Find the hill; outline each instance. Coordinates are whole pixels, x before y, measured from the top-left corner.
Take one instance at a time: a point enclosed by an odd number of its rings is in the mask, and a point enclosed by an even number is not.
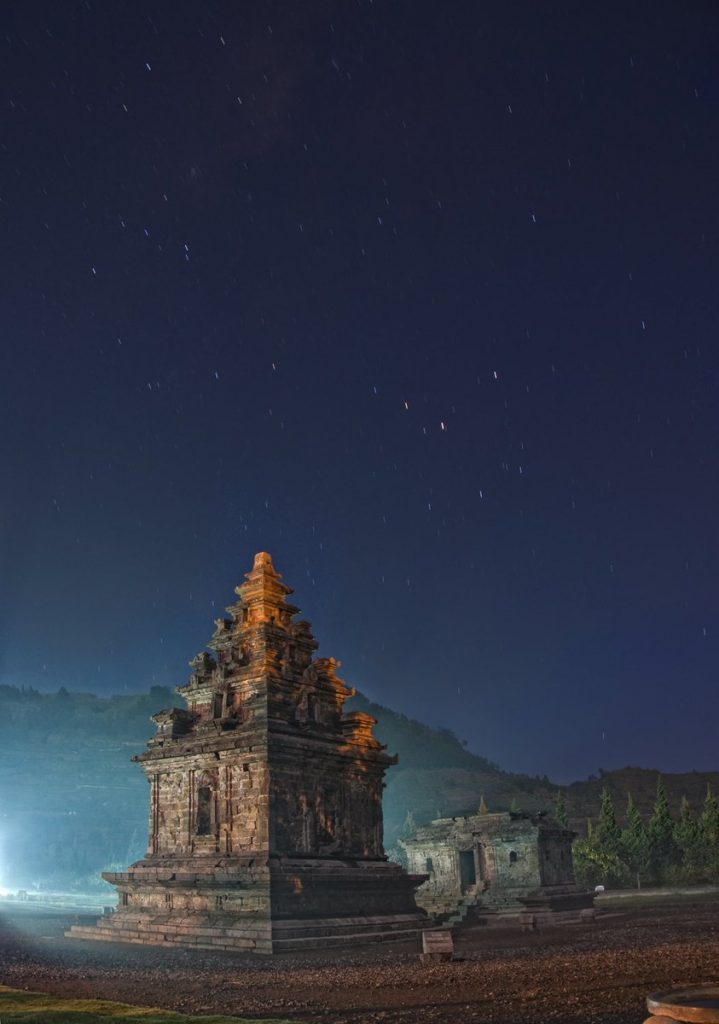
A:
[[[400,762],[388,772],[384,803],[386,847],[393,847],[410,811],[417,824],[425,823],[438,816],[458,815],[477,808],[482,794],[490,809],[507,809],[514,804],[528,810],[552,809],[557,789],[546,778],[542,779],[506,772],[492,762],[467,750],[450,730],[433,728],[375,703],[359,694],[348,703],[348,707],[368,712],[377,719],[375,734],[390,752],[398,755]]]
[[[600,772],[598,776],[563,787],[566,807],[571,826],[582,834],[586,832],[587,819],[596,817],[600,803],[602,790],[606,787],[611,794],[620,824],[625,824],[628,792],[632,794],[634,801],[645,820],[651,816],[656,796],[657,779],[660,773],[656,770],[636,767],[627,767],[617,770]],[[684,773],[661,773],[673,815],[677,814],[682,797],[686,796],[694,812],[701,810],[709,784],[713,792],[719,793],[719,772],[693,772]]]
[[[97,884],[98,872],[111,864],[124,865],[144,854],[147,833],[148,787],[141,771],[129,761],[132,754],[142,749],[154,728],[149,718],[156,710],[173,702],[174,695],[165,688],[155,687],[147,694],[104,698],[61,690],[56,694],[41,694],[36,691],[0,685],[0,884]]]
[[[177,702],[177,697],[167,688],[155,687],[148,693],[106,698],[61,690],[55,695],[0,685],[0,884],[90,887],[99,884],[99,872],[109,867],[122,867],[144,855],[147,834],[148,788],[140,767],[130,762],[131,755],[141,751],[154,730],[150,715]],[[399,763],[389,771],[384,803],[386,848],[391,849],[404,829],[408,811],[419,825],[438,815],[457,815],[477,807],[482,794],[491,809],[507,809],[513,804],[527,810],[551,809],[559,789],[547,779],[511,774],[469,750],[448,730],[434,729],[356,695],[348,706],[371,713],[378,721],[375,733],[391,753],[399,754]],[[572,825],[583,831],[587,818],[597,814],[602,786],[607,785],[616,796],[617,809],[623,810],[629,788],[642,811],[650,812],[656,787],[656,771],[629,768],[563,787]],[[684,794],[698,807],[710,782],[719,792],[719,773],[664,776],[673,809]]]

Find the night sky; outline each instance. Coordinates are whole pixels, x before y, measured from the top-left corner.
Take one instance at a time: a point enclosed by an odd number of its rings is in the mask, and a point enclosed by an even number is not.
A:
[[[456,733],[505,768],[567,780],[630,763],[669,770],[716,769],[717,664],[719,653],[717,268],[719,121],[719,10],[714,2],[604,4],[398,0],[284,3],[7,1],[0,36],[0,338],[0,682],[108,694],[181,684],[258,550],[269,549],[321,643],[320,654],[341,658],[343,677],[378,702]]]

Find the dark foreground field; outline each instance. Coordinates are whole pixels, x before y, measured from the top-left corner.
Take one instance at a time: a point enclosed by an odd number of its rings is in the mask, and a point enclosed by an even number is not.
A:
[[[269,959],[212,952],[98,944],[64,939],[63,932],[76,918],[65,913],[0,907],[0,983],[15,987],[87,998],[102,998],[196,1013],[218,1013],[352,1024],[381,1021],[390,1024],[482,1021],[509,1024],[561,1021],[573,1024],[638,1024],[645,1018],[644,999],[647,993],[683,984],[719,980],[719,901],[705,899],[701,902],[612,907],[602,912],[596,924],[526,933],[480,928],[458,935],[457,948],[464,961],[427,967],[419,963],[416,949],[394,945],[339,955],[321,954],[285,955]]]

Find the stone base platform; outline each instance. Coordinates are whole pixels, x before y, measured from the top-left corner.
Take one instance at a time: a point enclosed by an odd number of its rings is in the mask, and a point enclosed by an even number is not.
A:
[[[311,921],[300,919],[279,922],[267,929],[265,922],[239,923],[197,915],[176,919],[167,915],[154,917],[146,916],[133,918],[116,912],[99,921],[95,926],[73,926],[66,936],[71,938],[167,946],[177,946],[270,954],[308,949],[341,948],[379,942],[413,940],[418,938],[426,922],[418,922],[414,915],[405,915],[353,918],[327,918]]]
[[[479,904],[476,909],[475,919],[478,923],[489,925],[519,924],[526,929],[574,924],[594,920],[594,893],[571,886],[558,886],[556,887],[543,887],[529,892],[525,891],[506,896],[504,904],[499,898],[492,907]]]
[[[563,925],[594,920],[594,892],[582,890],[577,885],[544,886],[530,891],[525,888],[484,890],[464,896],[449,915],[446,911],[433,914],[435,920],[456,928],[471,927],[476,925],[502,927],[519,925],[528,928]],[[422,900],[426,907],[428,901]]]
[[[577,886],[561,886],[551,887],[547,886],[523,894],[519,897],[524,913],[533,914],[538,924],[562,923],[572,921],[582,920],[582,913],[594,907],[594,891],[581,889]]]
[[[192,915],[181,917],[146,914],[133,916],[117,911],[96,922],[94,926],[74,926],[65,934],[69,938],[164,946],[186,946],[263,953],[272,953],[271,937],[263,922],[258,921],[254,927],[248,922],[239,927],[208,916]]]
[[[399,866],[383,861],[342,861],[319,858],[255,858],[242,861],[184,862],[173,865],[147,859],[124,873],[105,873],[104,878],[119,888],[119,907],[92,926],[75,926],[66,934],[72,938],[128,943],[217,949],[268,954],[309,949],[338,948],[370,943],[418,938],[427,925],[427,916],[415,906],[413,892],[424,876],[408,876]]]

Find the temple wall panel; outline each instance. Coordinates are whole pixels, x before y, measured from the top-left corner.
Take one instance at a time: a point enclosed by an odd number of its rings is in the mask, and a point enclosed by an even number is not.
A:
[[[157,854],[189,851],[189,826],[190,796],[189,777],[187,771],[177,770],[166,772],[161,772],[157,775],[154,785],[156,803],[154,817],[155,833],[152,842],[152,847]]]
[[[250,759],[238,752],[238,758],[227,763],[223,772],[223,805],[225,809],[222,825],[225,852],[238,854],[269,849],[269,834],[267,814],[269,783],[267,765]]]
[[[273,765],[271,776],[271,796],[272,848],[285,853],[300,853],[373,858],[382,856],[381,780],[377,772],[358,772],[353,761],[338,765],[337,758],[324,758],[321,752],[309,749],[293,763],[289,761]]]
[[[561,885],[574,883],[574,877],[571,838],[566,837],[550,838],[541,837],[539,848],[539,858],[540,872],[543,885]]]
[[[499,885],[509,888],[541,886],[541,879],[539,865],[539,850],[536,836],[531,836],[527,839],[520,837],[496,841],[492,843],[495,858],[497,881]]]
[[[415,843],[407,849],[409,872],[417,874],[430,874],[428,885],[439,882],[449,892],[458,896],[461,894],[460,876],[456,851],[446,843],[430,842]]]

